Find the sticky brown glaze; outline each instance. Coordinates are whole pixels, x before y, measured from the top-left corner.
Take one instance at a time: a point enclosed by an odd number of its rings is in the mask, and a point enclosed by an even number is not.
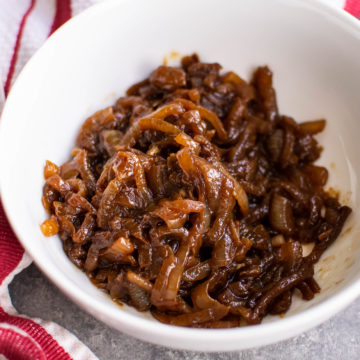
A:
[[[181,67],[160,66],[146,79],[130,88],[114,105],[99,111],[85,121],[77,137],[71,160],[59,166],[47,161],[44,172],[45,181],[42,202],[50,217],[41,227],[45,235],[59,233],[64,250],[71,261],[86,273],[94,284],[110,294],[114,301],[126,303],[141,311],[150,310],[158,321],[173,325],[208,328],[225,328],[260,323],[267,314],[283,314],[289,309],[295,290],[306,300],[311,300],[320,289],[314,278],[314,265],[325,251],[338,237],[351,209],[323,190],[329,174],[325,168],[314,164],[322,151],[314,136],[325,128],[323,119],[298,124],[293,118],[279,114],[271,72],[268,67],[258,67],[249,83],[233,72],[222,73],[220,64],[202,63],[196,54],[183,58]],[[314,243],[313,251],[307,256],[302,254],[302,243]]]

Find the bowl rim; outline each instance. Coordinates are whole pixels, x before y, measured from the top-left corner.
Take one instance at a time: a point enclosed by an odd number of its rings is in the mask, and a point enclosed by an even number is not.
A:
[[[6,216],[15,234],[24,248],[44,274],[64,293],[92,315],[106,323],[112,319],[111,326],[115,327],[114,320],[118,321],[123,330],[130,329],[129,333],[136,335],[136,330],[141,329],[141,334],[137,334],[141,338],[151,342],[157,342],[153,340],[147,340],[147,336],[162,338],[175,341],[174,345],[168,342],[165,346],[187,349],[193,348],[190,344],[195,342],[204,343],[204,337],[207,343],[220,344],[225,341],[226,346],[212,346],[208,351],[245,349],[259,344],[264,345],[289,338],[314,327],[339,312],[357,298],[360,294],[360,279],[355,280],[352,284],[347,285],[337,293],[317,304],[296,314],[291,315],[278,321],[251,326],[227,329],[205,329],[185,328],[163,324],[159,322],[139,317],[126,311],[119,311],[115,313],[109,307],[104,307],[100,300],[89,297],[87,292],[78,287],[56,266],[48,258],[39,256],[32,248],[29,239],[20,230],[21,224],[16,214],[16,209],[13,205],[11,186],[11,181],[5,178],[3,170],[0,174],[0,191],[1,199]],[[5,146],[2,145],[7,122],[6,116],[8,100],[16,97],[16,89],[33,62],[37,61],[49,44],[55,42],[64,31],[87,18],[94,16],[97,12],[109,9],[134,0],[108,0],[108,1],[95,4],[68,21],[62,26],[40,47],[23,68],[11,90],[4,107],[0,123],[0,169],[4,163]],[[332,21],[337,20],[352,28],[360,37],[360,21],[343,10],[337,8],[322,0],[300,0],[310,7],[330,16]],[[236,343],[232,347],[229,340],[245,341],[251,338],[262,339],[253,345]],[[189,342],[189,347],[175,344],[177,339],[181,339],[182,343]],[[164,341],[160,342],[164,345]]]

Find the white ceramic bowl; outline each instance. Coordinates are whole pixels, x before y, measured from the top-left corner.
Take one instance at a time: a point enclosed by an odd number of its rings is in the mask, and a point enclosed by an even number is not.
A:
[[[2,116],[0,138],[1,195],[8,217],[19,239],[40,268],[66,295],[94,316],[117,329],[144,340],[159,344],[178,348],[208,351],[238,350],[266,344],[288,338],[319,324],[352,302],[360,294],[360,216],[359,207],[360,201],[356,174],[360,173],[360,118],[360,23],[345,13],[313,0],[196,0],[169,1],[165,0],[131,0],[127,1],[107,1],[86,11],[69,22],[53,35],[28,63],[10,93]],[[323,291],[308,303],[297,298],[284,318],[268,317],[261,325],[227,330],[202,330],[168,326],[155,321],[149,314],[139,313],[131,308],[118,306],[90,283],[86,276],[72,265],[63,252],[58,238],[45,238],[38,227],[46,217],[40,201],[43,182],[42,176],[45,159],[50,159],[59,164],[68,159],[80,124],[92,112],[110,104],[130,85],[148,75],[150,70],[162,62],[164,56],[174,49],[183,55],[197,51],[205,61],[216,61],[246,77],[256,65],[268,64],[275,72],[275,83],[281,112],[293,116],[299,121],[325,117],[329,121],[326,131],[318,137],[325,149],[320,162],[331,170],[330,185],[341,190],[343,201],[351,206],[354,211],[339,239],[324,255],[317,267],[316,277]]]

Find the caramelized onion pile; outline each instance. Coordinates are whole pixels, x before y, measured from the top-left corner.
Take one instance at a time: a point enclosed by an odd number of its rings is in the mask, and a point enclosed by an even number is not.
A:
[[[114,105],[99,111],[85,121],[78,135],[72,159],[59,167],[48,161],[44,172],[43,205],[51,217],[41,225],[43,233],[48,236],[59,233],[64,250],[71,261],[86,273],[94,284],[108,293],[116,301],[127,303],[140,311],[150,311],[158,321],[173,325],[208,328],[223,328],[260,323],[267,314],[283,314],[289,309],[294,294],[298,293],[306,300],[310,300],[321,289],[314,279],[314,265],[338,236],[351,210],[323,189],[329,175],[325,168],[314,164],[322,150],[313,136],[325,129],[325,120],[298,123],[290,117],[279,115],[271,71],[266,66],[257,68],[249,84],[233,72],[222,73],[220,64],[201,63],[197,55],[183,57],[181,67],[160,66],[145,80],[131,87]],[[311,254],[303,256],[303,243],[314,244]]]

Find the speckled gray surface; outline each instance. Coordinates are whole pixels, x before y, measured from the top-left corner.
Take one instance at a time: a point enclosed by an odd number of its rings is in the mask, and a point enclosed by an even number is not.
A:
[[[33,317],[40,317],[46,320],[54,321],[70,330],[80,339],[102,360],[160,360],[165,359],[176,360],[180,359],[191,360],[236,360],[258,360],[262,359],[271,360],[302,360],[306,359],[327,360],[358,360],[360,356],[360,299],[354,302],[351,306],[320,326],[292,339],[268,346],[240,352],[226,353],[199,353],[173,350],[149,344],[125,335],[104,325],[80,309],[68,299],[42,275],[35,265],[31,266],[15,277],[10,286],[10,292],[15,308],[21,313]]]

